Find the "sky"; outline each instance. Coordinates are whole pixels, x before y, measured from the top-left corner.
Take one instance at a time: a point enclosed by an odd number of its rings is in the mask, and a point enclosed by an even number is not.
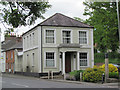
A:
[[[55,14],[55,13],[59,13],[63,14],[72,18],[77,17],[78,17],[85,20],[86,18],[87,20],[88,16],[85,16],[83,15],[85,6],[83,5],[83,1],[86,1],[84,0],[49,0],[49,3],[53,6],[49,9],[48,10],[44,15],[44,16],[46,19],[51,16]],[[44,20],[38,19],[34,25],[28,26],[22,26],[16,29],[15,30],[16,34],[19,34],[20,35],[24,33],[29,30],[31,29],[29,28],[31,28],[43,21]],[[5,28],[1,23],[0,26],[2,33],[1,41],[5,40],[4,39],[4,34]]]

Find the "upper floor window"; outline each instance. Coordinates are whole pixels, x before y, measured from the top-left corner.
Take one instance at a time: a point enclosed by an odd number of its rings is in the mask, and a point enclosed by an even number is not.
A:
[[[29,43],[28,36],[27,37],[27,42],[26,47],[29,47]]]
[[[80,66],[87,66],[87,53],[79,53],[80,62]]]
[[[13,52],[11,52],[11,61],[13,58]]]
[[[46,67],[54,67],[55,65],[55,61],[54,54],[56,53],[52,52],[46,52]]]
[[[29,43],[31,46],[31,33],[30,35],[30,39]]]
[[[6,55],[6,59],[8,60],[8,52]]]
[[[46,30],[46,43],[54,43],[55,38],[54,37],[54,30]]]
[[[24,48],[26,48],[26,41],[25,43],[26,40],[24,36]]]
[[[67,43],[65,44],[70,43],[71,43],[71,31],[63,31],[62,34],[63,32],[62,36],[63,34],[63,43]]]
[[[32,66],[34,66],[34,61],[35,55],[36,54],[32,53]]]
[[[79,31],[79,43],[82,44],[87,44],[87,32],[85,31]]]
[[[35,37],[34,33],[32,33],[32,37],[33,41],[32,39],[32,45],[36,44],[35,43]]]

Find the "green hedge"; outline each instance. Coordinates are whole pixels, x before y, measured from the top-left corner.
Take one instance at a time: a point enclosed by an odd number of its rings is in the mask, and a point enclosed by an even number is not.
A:
[[[80,79],[80,72],[84,72],[84,70],[76,70],[74,71],[69,73],[71,77],[72,76],[75,76],[75,78],[78,82]]]
[[[101,69],[97,68],[89,68],[84,71],[86,72],[83,72],[83,81],[90,82],[98,82],[102,81],[102,77],[103,71]]]
[[[117,78],[118,80],[119,76],[119,73],[117,72],[109,72],[109,78]]]

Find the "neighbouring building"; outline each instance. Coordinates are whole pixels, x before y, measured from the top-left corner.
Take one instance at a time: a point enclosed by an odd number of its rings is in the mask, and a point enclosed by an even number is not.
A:
[[[74,70],[81,70],[85,69],[89,67],[93,67],[94,63],[94,59],[93,40],[93,27],[76,20],[73,19],[69,17],[59,13],[56,13],[56,14],[47,19],[33,28],[28,31],[22,35],[23,37],[23,72],[38,73],[39,73],[39,75],[43,73],[47,73],[50,71],[57,73],[62,72],[62,74],[68,73]]]
[[[20,58],[22,63],[22,56],[18,54],[21,53],[23,51],[22,44],[22,37],[16,37],[16,35],[11,35],[13,34],[10,35],[6,37],[5,36],[5,41],[2,42],[2,54],[3,62],[5,63],[2,64],[3,70],[2,72],[9,72],[14,73],[16,69],[17,70],[20,70],[21,73],[22,69],[21,71],[22,65],[21,65],[20,69],[16,68],[15,70],[15,66],[19,64],[17,63],[19,59],[20,62],[19,58]]]

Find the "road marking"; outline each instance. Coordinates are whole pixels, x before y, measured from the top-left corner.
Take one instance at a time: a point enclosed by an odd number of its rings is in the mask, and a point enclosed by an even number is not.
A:
[[[28,87],[30,86],[18,84],[14,83],[11,84],[14,85],[26,87]]]

